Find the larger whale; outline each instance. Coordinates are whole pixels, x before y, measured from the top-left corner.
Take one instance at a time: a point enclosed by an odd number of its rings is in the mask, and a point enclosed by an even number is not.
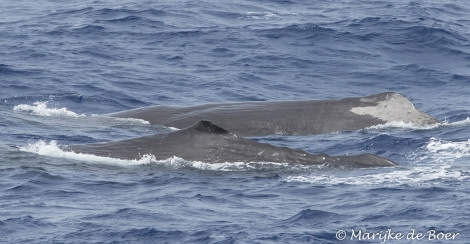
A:
[[[251,102],[216,104],[208,104],[185,107],[167,106],[152,106],[110,114],[108,115],[114,117],[142,119],[154,124],[178,128],[186,128],[201,120],[208,120],[240,136],[251,137],[277,134],[294,135],[310,135],[332,133],[346,131],[352,131],[387,123],[401,121],[419,126],[423,126],[438,123],[436,119],[429,115],[418,111],[410,101],[398,93],[388,92],[369,96],[348,98],[337,100],[284,101],[262,102]]]
[[[202,120],[187,128],[174,132],[149,136],[113,142],[78,145],[69,146],[68,149],[78,153],[84,153],[122,159],[138,159],[145,155],[152,155],[158,160],[164,160],[175,156],[187,160],[211,163],[240,162],[267,162],[293,164],[308,165],[326,165],[334,167],[383,167],[396,165],[392,161],[370,154],[365,154],[350,156],[332,156],[325,154],[311,154],[305,151],[275,146],[240,137],[224,129],[209,121]]]

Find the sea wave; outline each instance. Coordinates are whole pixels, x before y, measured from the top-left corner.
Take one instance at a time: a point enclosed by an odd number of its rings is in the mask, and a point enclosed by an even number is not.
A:
[[[470,157],[470,138],[466,141],[456,142],[439,139],[432,137],[429,142],[426,146],[426,149],[428,152],[433,154],[434,158],[440,162],[447,162],[451,160],[459,159],[463,157]]]
[[[359,185],[368,186],[380,185],[384,186],[401,185],[439,185],[447,181],[466,181],[470,179],[470,172],[457,169],[449,165],[442,165],[437,167],[429,166],[424,166],[401,168],[394,168],[389,172],[383,172],[382,170],[374,169],[364,174],[354,175],[345,175],[336,173],[324,174],[320,174],[316,173],[304,175],[290,175],[283,178],[283,181],[290,182],[296,182],[326,185],[339,185],[343,184],[348,185]],[[362,171],[363,173],[367,171]]]
[[[424,130],[433,129],[439,127],[440,124],[438,123],[427,125],[417,125],[411,122],[398,121],[394,121],[392,122],[388,122],[384,124],[375,125],[367,128],[364,130],[391,129],[398,128],[405,129],[420,130]]]
[[[309,172],[308,174],[292,175],[285,176],[283,180],[287,182],[298,182],[315,184],[338,185],[342,184],[351,185],[438,185],[445,181],[462,182],[470,180],[470,171],[466,165],[470,157],[470,140],[456,142],[439,139],[432,137],[423,147],[419,148],[417,152],[410,153],[407,157],[412,164],[403,167],[399,166],[393,168],[383,169],[371,169],[356,171],[350,174],[346,174],[339,172],[329,172],[326,174],[320,171],[316,172]]]
[[[87,115],[82,114],[78,114],[74,112],[67,110],[67,108],[49,108],[47,104],[49,103],[47,102],[35,102],[33,105],[23,104],[18,105],[13,108],[14,111],[23,111],[30,112],[34,115],[50,117],[50,116],[57,117],[82,117]]]
[[[34,105],[22,104],[14,106],[13,110],[15,111],[28,112],[33,115],[45,117],[61,117],[78,118],[89,117],[112,120],[121,123],[127,123],[136,124],[134,123],[150,125],[148,121],[142,119],[130,118],[120,118],[110,117],[103,115],[91,115],[81,114],[71,111],[65,107],[60,108],[50,107],[47,102],[38,102],[40,101],[32,103]],[[168,129],[171,131],[178,130],[177,128],[169,127]]]
[[[118,242],[227,243],[231,242],[336,243],[335,232],[339,229],[359,227],[376,231],[392,227],[397,230],[439,230],[460,231],[461,237],[451,243],[467,243],[463,231],[468,229],[469,151],[470,142],[468,98],[470,79],[470,33],[468,15],[470,5],[464,1],[342,1],[263,0],[230,2],[214,1],[103,1],[69,1],[3,1],[0,22],[2,59],[0,63],[0,158],[2,216],[0,220],[2,241],[12,243],[39,243],[50,242],[81,243]],[[409,97],[420,109],[446,121],[429,128],[397,123],[366,130],[325,135],[298,137],[276,136],[255,139],[262,142],[334,155],[373,153],[397,162],[399,166],[389,168],[353,169],[308,167],[295,169],[290,165],[257,162],[212,164],[173,158],[157,161],[150,156],[129,161],[70,152],[66,145],[123,140],[168,131],[136,121],[114,119],[99,115],[151,105],[174,105],[189,106],[202,103],[256,100],[296,100],[329,99],[367,95],[394,90]],[[42,111],[36,101],[48,101]]]
[[[449,123],[450,122],[445,122],[446,125],[454,126],[469,125],[470,125],[470,117],[465,118],[467,119],[462,120]]]
[[[429,130],[438,128],[443,127],[448,127],[461,126],[470,125],[470,117],[466,117],[468,118],[462,120],[451,122],[446,121],[438,122],[433,124],[425,125],[417,125],[411,122],[398,121],[388,122],[384,124],[375,125],[367,128],[364,130],[371,130],[392,129],[400,129],[421,130]]]
[[[156,159],[151,155],[143,155],[141,159],[135,160],[124,160],[87,154],[80,153],[76,153],[72,151],[67,151],[63,149],[58,145],[56,141],[45,142],[41,140],[34,143],[30,143],[24,146],[20,146],[18,150],[25,152],[35,153],[39,155],[60,158],[75,160],[91,163],[104,164],[120,166],[125,166],[140,165],[149,164]],[[178,158],[170,159],[170,160],[179,160]]]

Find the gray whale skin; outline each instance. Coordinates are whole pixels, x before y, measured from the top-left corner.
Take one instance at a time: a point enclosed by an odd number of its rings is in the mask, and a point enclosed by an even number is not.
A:
[[[186,107],[166,106],[152,106],[110,114],[113,117],[142,119],[154,124],[178,128],[186,128],[201,120],[209,120],[219,126],[240,136],[248,137],[278,134],[293,135],[309,135],[333,133],[345,131],[352,131],[390,122],[401,121],[414,124],[418,126],[433,124],[439,122],[429,115],[416,110],[412,103],[400,94],[392,92],[388,92],[364,97],[346,98],[339,100],[282,101],[266,102],[252,102],[217,104],[209,104]]]
[[[138,159],[147,154],[151,154],[158,160],[163,160],[176,156],[188,160],[212,163],[237,162],[267,162],[310,165],[326,165],[334,167],[338,166],[353,167],[367,167],[390,166],[396,165],[387,159],[370,154],[364,154],[353,156],[330,156],[326,154],[310,154],[302,150],[296,150],[285,147],[279,147],[264,143],[261,143],[235,135],[209,121],[202,120],[192,126],[182,130],[165,134],[159,134],[132,139],[113,142],[70,146],[69,148],[75,152],[80,153],[88,153],[96,155],[124,159]]]
[[[395,121],[402,121],[420,126],[433,124],[439,122],[429,115],[416,110],[411,102],[398,93],[388,92],[365,97],[347,98],[336,100],[290,101],[276,102],[255,102],[220,104],[210,104],[187,107],[154,106],[108,114],[113,117],[142,119],[154,124],[185,129],[165,134],[160,134],[114,142],[69,146],[72,151],[124,159],[138,159],[147,154],[154,155],[158,160],[170,158],[174,156],[193,161],[203,161],[209,163],[234,162],[275,162],[308,165],[323,164],[334,166],[375,167],[396,165],[389,160],[370,154],[364,154],[353,156],[330,156],[326,154],[311,154],[304,151],[257,142],[243,137],[277,134],[300,135],[311,135],[356,130]]]

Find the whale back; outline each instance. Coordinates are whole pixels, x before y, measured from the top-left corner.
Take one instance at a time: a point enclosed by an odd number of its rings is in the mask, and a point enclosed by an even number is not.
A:
[[[240,137],[209,121],[200,121],[195,124],[185,129],[165,134],[161,134],[113,142],[70,146],[68,149],[78,153],[94,154],[94,155],[124,159],[138,159],[145,155],[152,155],[158,160],[163,160],[176,156],[186,160],[213,163],[240,162],[268,162],[292,164],[313,165],[317,165],[321,164],[335,166],[369,167],[388,166],[394,166],[394,163],[386,159],[370,154],[365,154],[354,156],[331,156],[324,154],[311,154],[302,150],[296,150],[285,147],[279,147]]]
[[[260,136],[277,134],[292,135],[310,135],[332,133],[356,130],[391,122],[405,122],[420,126],[433,124],[439,122],[431,116],[417,110],[409,100],[397,93],[388,92],[365,97],[347,98],[336,100],[286,101],[264,102],[253,102],[218,104],[206,104],[186,107],[168,106],[154,106],[131,110],[110,114],[110,116],[117,117],[142,119],[148,121],[152,124],[164,125],[169,127],[186,128],[192,125],[196,121],[209,120],[224,128],[241,136]]]

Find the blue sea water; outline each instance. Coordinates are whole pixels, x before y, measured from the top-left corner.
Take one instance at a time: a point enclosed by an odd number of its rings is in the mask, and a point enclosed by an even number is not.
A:
[[[244,0],[231,3],[213,0],[201,1],[92,0],[80,1],[19,1],[5,0],[0,2],[0,210],[0,243],[470,243],[470,108],[470,7],[466,1],[356,1]],[[265,163],[210,164],[173,158],[161,161],[146,159],[129,161],[63,152],[59,147],[73,144],[110,141],[162,132],[163,128],[138,121],[106,118],[103,114],[151,105],[189,105],[215,102],[326,99],[368,95],[386,91],[395,91],[410,99],[419,110],[430,114],[444,123],[425,128],[399,123],[356,131],[316,136],[269,136],[254,139],[264,142],[335,155],[373,153],[398,162],[398,167],[367,169],[333,169],[318,167],[299,167]]]

